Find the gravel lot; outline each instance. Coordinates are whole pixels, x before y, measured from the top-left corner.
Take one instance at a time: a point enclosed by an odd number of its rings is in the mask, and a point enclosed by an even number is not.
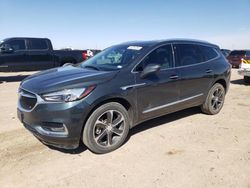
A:
[[[59,150],[45,146],[21,125],[16,116],[17,90],[21,79],[31,73],[0,73],[0,187],[82,187],[171,187],[178,188],[189,187],[193,188],[216,187],[250,188],[250,86],[244,85],[242,77],[238,76],[234,68],[232,75],[232,80],[223,109],[218,115],[212,116],[202,114],[198,108],[193,108],[152,120],[139,125],[131,130],[130,138],[122,147],[111,153],[103,155],[97,155],[92,153],[83,146],[74,151]]]

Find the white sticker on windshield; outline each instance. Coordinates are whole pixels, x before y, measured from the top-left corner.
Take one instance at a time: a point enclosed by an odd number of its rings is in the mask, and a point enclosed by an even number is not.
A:
[[[140,46],[130,46],[126,49],[137,50],[141,50],[143,48]]]

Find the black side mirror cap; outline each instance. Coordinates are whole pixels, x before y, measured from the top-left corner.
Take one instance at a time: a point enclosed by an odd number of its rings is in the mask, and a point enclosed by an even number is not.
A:
[[[140,76],[142,78],[144,78],[151,74],[155,74],[156,73],[160,70],[161,66],[158,64],[150,64],[146,66],[143,70]]]

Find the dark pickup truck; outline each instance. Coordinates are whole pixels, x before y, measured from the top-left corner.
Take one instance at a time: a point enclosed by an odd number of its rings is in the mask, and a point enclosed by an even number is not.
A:
[[[66,63],[70,63],[75,64],[83,61],[93,54],[87,50],[53,50],[52,44],[50,40],[46,38],[22,38],[9,38],[5,39],[0,42],[0,71],[4,72],[27,71],[43,70],[64,65]]]

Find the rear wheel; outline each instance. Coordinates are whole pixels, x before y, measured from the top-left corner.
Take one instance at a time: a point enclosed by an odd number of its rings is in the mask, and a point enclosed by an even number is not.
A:
[[[250,83],[250,77],[248,76],[244,76],[244,82],[248,84]]]
[[[213,85],[213,86],[210,90],[208,94],[205,102],[201,107],[202,112],[207,113],[205,114],[213,115],[219,113],[223,106],[225,97],[225,88],[219,83],[217,83]]]
[[[86,123],[84,128],[83,135],[83,143],[92,151],[96,153],[100,153],[100,154],[109,152],[114,150],[121,146],[124,142],[128,134],[130,126],[129,123],[129,118],[127,110],[120,104],[115,102],[111,102],[103,105],[98,108],[91,114]]]

